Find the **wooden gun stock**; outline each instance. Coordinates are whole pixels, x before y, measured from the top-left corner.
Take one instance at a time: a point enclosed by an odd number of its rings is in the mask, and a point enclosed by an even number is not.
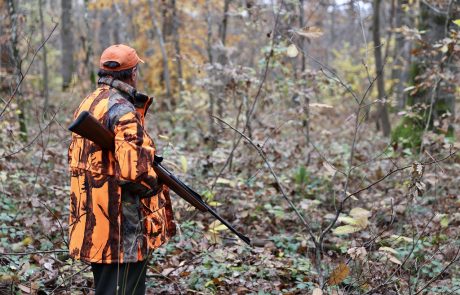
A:
[[[210,213],[230,230],[246,243],[250,246],[250,239],[237,231],[225,220],[221,217],[208,205],[203,201],[201,196],[189,187],[164,167],[161,163],[162,157],[155,156],[154,160],[153,167],[160,181],[166,185],[178,195],[200,211]],[[100,122],[87,111],[83,111],[73,123],[69,126],[69,130],[93,142],[101,147],[101,148],[114,151],[114,134],[100,123]]]
[[[100,123],[98,120],[87,111],[82,111],[74,122],[70,125],[68,129],[73,132],[95,143],[104,149],[110,150],[114,150],[114,134]]]

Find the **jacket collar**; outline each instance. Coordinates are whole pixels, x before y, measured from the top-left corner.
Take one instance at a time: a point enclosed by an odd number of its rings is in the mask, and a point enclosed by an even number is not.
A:
[[[114,88],[128,95],[132,104],[137,108],[144,109],[145,113],[152,102],[152,98],[142,93],[137,91],[135,88],[128,84],[119,80],[115,79],[111,77],[102,77],[98,79],[98,84],[104,84]]]

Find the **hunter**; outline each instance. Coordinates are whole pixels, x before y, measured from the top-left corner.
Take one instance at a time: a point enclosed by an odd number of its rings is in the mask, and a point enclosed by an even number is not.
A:
[[[100,58],[98,88],[83,100],[73,115],[75,120],[82,111],[88,111],[115,134],[115,151],[102,149],[94,143],[74,133],[69,148],[69,162],[71,177],[70,211],[69,222],[69,249],[71,257],[91,264],[96,295],[103,294],[145,294],[146,287],[145,282],[149,256],[152,252],[170,239],[176,233],[168,187],[160,183],[153,168],[155,144],[144,128],[144,118],[148,109],[152,102],[152,98],[138,99],[135,95],[139,64],[143,62],[132,47],[120,44],[111,46],[104,50]],[[146,197],[146,191],[154,192]]]

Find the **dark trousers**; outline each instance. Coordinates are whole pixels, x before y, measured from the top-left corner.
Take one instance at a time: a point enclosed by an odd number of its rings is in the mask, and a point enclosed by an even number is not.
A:
[[[95,292],[96,295],[144,295],[146,290],[145,283],[146,278],[147,260],[134,263],[117,263],[109,264],[91,263],[91,266],[94,278]],[[118,293],[117,290],[117,283],[118,285]]]

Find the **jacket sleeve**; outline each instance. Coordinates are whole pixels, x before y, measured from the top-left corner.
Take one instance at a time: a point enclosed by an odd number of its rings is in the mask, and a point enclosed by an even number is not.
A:
[[[121,179],[134,182],[141,183],[158,192],[160,186],[157,180],[157,176],[153,168],[155,149],[153,141],[148,135],[142,125],[140,116],[134,110],[121,116],[114,124],[115,144],[115,157],[119,165],[119,174]]]

